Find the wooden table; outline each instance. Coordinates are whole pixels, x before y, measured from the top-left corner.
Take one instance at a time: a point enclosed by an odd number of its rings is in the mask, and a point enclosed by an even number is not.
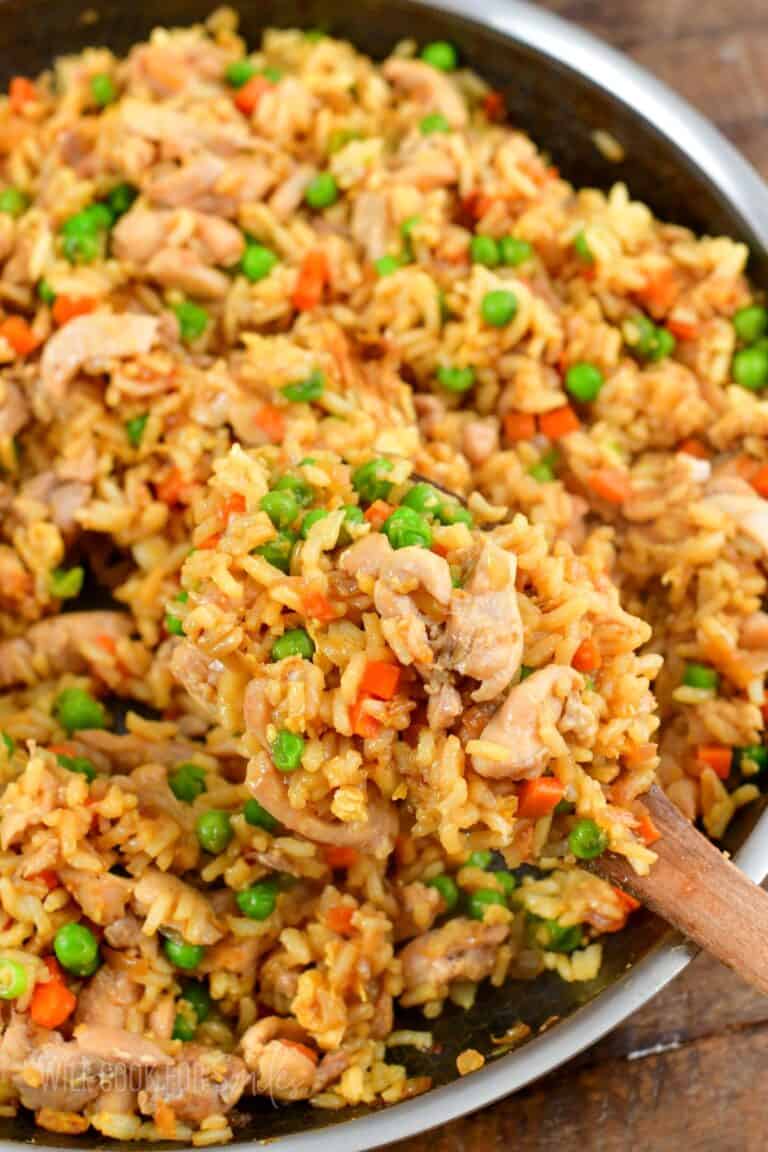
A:
[[[604,1041],[534,1087],[480,1113],[428,1135],[396,1145],[397,1152],[631,1152],[763,1152],[768,1146],[768,1100],[764,1072],[768,1056],[768,1003],[715,962],[700,955],[679,979]],[[550,0],[544,6],[579,23],[618,46],[669,83],[718,124],[768,178],[768,0]]]

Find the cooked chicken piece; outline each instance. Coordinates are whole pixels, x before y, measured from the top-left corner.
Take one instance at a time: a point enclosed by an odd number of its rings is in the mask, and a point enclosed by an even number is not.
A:
[[[142,994],[142,988],[123,972],[112,967],[106,962],[84,985],[79,994],[75,1018],[76,1025],[98,1025],[110,1029],[125,1029],[128,1009],[138,1002]]]
[[[190,248],[167,247],[160,250],[147,264],[145,270],[147,276],[165,287],[178,289],[186,294],[204,299],[216,299],[225,296],[230,286],[229,278],[221,271],[208,265],[203,258]]]
[[[125,878],[108,873],[93,873],[70,867],[61,867],[58,871],[59,878],[65,887],[77,902],[87,918],[100,925],[108,924],[124,915],[126,905],[130,897],[131,882]]]
[[[20,498],[47,506],[52,520],[64,533],[70,533],[77,525],[76,515],[87,504],[92,492],[91,483],[78,479],[65,480],[56,471],[50,470],[38,474],[23,485]]]
[[[398,941],[419,935],[431,929],[433,923],[445,908],[440,894],[436,888],[418,881],[414,881],[397,890],[400,907],[400,913],[396,928]]]
[[[124,149],[131,136],[137,136],[160,145],[166,158],[180,157],[197,152],[202,148],[219,155],[230,156],[241,150],[252,151],[257,145],[244,121],[234,110],[231,122],[196,119],[191,113],[182,112],[172,105],[125,97],[117,105],[114,130]]]
[[[133,914],[128,914],[107,925],[104,934],[108,944],[118,950],[139,950],[146,939],[141,930],[141,923]]]
[[[383,566],[393,556],[393,550],[388,540],[384,535],[373,533],[360,538],[344,551],[340,558],[340,567],[342,571],[352,576],[378,576]]]
[[[88,669],[87,649],[94,644],[96,637],[105,635],[116,640],[129,636],[133,626],[128,614],[107,611],[69,613],[43,620],[30,627],[25,636],[0,642],[0,688],[6,688],[18,683],[32,684],[38,680],[69,673],[82,673]]]
[[[0,380],[0,440],[11,439],[22,429],[29,419],[30,415],[29,406],[21,389],[18,385],[9,380]]]
[[[429,695],[427,707],[427,718],[430,729],[439,730],[450,728],[453,723],[461,714],[463,706],[460,694],[456,688],[447,683],[440,683],[433,686],[428,683],[426,688]]]
[[[352,235],[364,252],[367,259],[372,262],[386,254],[387,250],[389,225],[386,198],[380,193],[363,191],[356,199],[353,206],[351,224]]]
[[[408,593],[420,587],[427,591],[440,605],[445,606],[451,601],[452,585],[450,569],[445,559],[427,549],[416,546],[408,546],[392,552],[382,566],[378,580],[387,584],[396,591]]]
[[[400,953],[406,995],[416,993],[416,999],[410,999],[411,1003],[438,998],[446,993],[451,983],[458,980],[480,981],[487,977],[493,969],[498,946],[507,938],[510,929],[504,924],[488,925],[458,916],[441,927],[416,938],[406,945]]]
[[[241,205],[262,201],[274,184],[276,178],[268,165],[256,158],[244,157],[232,159],[226,163],[218,157],[207,152],[193,157],[180,167],[153,177],[145,190],[148,200],[163,207],[184,208],[213,214],[230,219],[236,218]]]
[[[468,118],[466,103],[452,78],[439,70],[420,60],[392,57],[384,62],[382,69],[384,77],[393,85],[411,94],[428,109],[443,114],[451,127],[462,128],[467,124]]]
[[[486,777],[519,779],[536,777],[550,758],[549,747],[542,737],[542,732],[556,728],[567,707],[570,694],[581,689],[584,682],[582,676],[570,666],[550,665],[539,670],[511,689],[506,699],[480,733],[479,740],[495,745],[506,753],[502,760],[476,754],[472,756],[472,765],[477,772]]]
[[[517,559],[488,539],[484,539],[472,573],[464,588],[452,590],[451,611],[445,637],[445,657],[450,667],[462,674],[480,682],[482,686],[472,692],[472,698],[479,702],[495,698],[508,685],[520,666],[523,650],[523,630],[515,584]]]
[[[164,285],[201,298],[217,298],[226,294],[231,282],[220,268],[233,266],[240,258],[245,247],[242,233],[233,224],[217,216],[189,210],[179,211],[153,210],[138,206],[123,216],[114,229],[112,242],[115,255],[139,268],[148,277]]]
[[[754,540],[764,552],[768,554],[768,501],[764,500],[747,481],[738,476],[722,475],[714,478],[708,486],[706,492],[705,502],[714,505],[734,521],[737,527],[747,536]]]
[[[224,667],[220,661],[207,659],[191,642],[181,641],[174,646],[171,661],[171,670],[174,676],[196,702],[202,705],[214,714],[217,701],[217,684]]]
[[[283,780],[266,755],[255,757],[249,764],[247,782],[249,790],[268,811],[287,828],[310,840],[325,844],[355,847],[380,859],[384,858],[391,852],[398,829],[398,818],[393,805],[369,792],[367,811],[369,816],[365,823],[356,821],[348,823],[316,816],[306,809],[293,808],[288,798]]]
[[[64,400],[67,384],[82,367],[91,372],[105,371],[111,360],[147,354],[158,337],[158,318],[134,313],[116,314],[101,310],[76,317],[54,332],[45,345],[40,362],[40,388],[41,414],[50,416],[54,408]]]
[[[244,1060],[248,1068],[253,1074],[252,1090],[254,1094],[268,1096],[274,1099],[295,1101],[309,1098],[313,1093],[317,1069],[316,1063],[304,1048],[307,1038],[305,1030],[294,1019],[272,1016],[266,1017],[250,1027],[243,1035],[240,1042]]]
[[[305,192],[316,171],[311,165],[299,165],[289,177],[281,182],[271,196],[269,206],[274,215],[280,220],[288,220],[301,205]]]
[[[214,914],[206,894],[188,884],[177,876],[161,872],[155,868],[148,868],[134,885],[133,902],[136,912],[145,919],[144,932],[151,936],[161,927],[172,930],[177,933],[187,942],[194,945],[213,945],[222,938],[223,931]]]
[[[133,733],[117,733],[93,729],[78,733],[77,740],[90,749],[98,751],[105,755],[116,769],[133,769],[149,764],[171,765],[191,759],[201,751],[200,746],[192,742],[178,739],[153,742]]]
[[[155,1043],[135,1033],[127,1031],[123,1028],[81,1023],[74,1029],[74,1036],[78,1048],[88,1056],[102,1061],[107,1064],[126,1065],[136,1068],[164,1067],[173,1064],[172,1059]]]
[[[139,1105],[143,1114],[154,1115],[159,1105],[164,1104],[171,1108],[177,1120],[196,1126],[212,1114],[226,1114],[237,1104],[250,1078],[245,1064],[239,1057],[219,1051],[205,1049],[192,1044],[185,1044],[180,1059],[170,1067],[157,1067],[150,1070],[146,1077],[144,1089],[139,1093]]]
[[[488,417],[481,419],[474,419],[465,424],[462,433],[462,446],[464,453],[473,465],[477,466],[482,464],[492,456],[499,449],[499,425],[497,417]]]
[[[434,663],[434,652],[428,636],[428,621],[419,609],[415,600],[409,593],[424,589],[442,606],[449,604],[452,588],[450,570],[445,559],[425,549],[414,546],[394,551],[382,566],[374,587],[374,604],[382,620],[382,631],[388,643],[401,663],[427,668]]]

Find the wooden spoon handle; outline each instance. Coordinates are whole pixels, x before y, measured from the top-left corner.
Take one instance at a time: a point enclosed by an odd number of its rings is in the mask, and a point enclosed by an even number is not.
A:
[[[684,817],[655,784],[642,800],[662,837],[652,846],[659,858],[646,877],[637,876],[624,858],[609,853],[593,862],[593,871],[625,890],[764,993],[768,993],[768,894],[749,879]]]

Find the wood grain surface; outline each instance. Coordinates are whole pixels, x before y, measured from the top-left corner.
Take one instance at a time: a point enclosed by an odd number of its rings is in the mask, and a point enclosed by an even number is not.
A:
[[[680,978],[610,1036],[558,1072],[497,1105],[431,1133],[396,1145],[396,1152],[764,1152],[768,1146],[768,1101],[764,1073],[768,1057],[768,1002],[714,960],[700,955]],[[768,179],[768,0],[551,0],[541,5],[571,19],[619,47],[671,85],[712,118]]]

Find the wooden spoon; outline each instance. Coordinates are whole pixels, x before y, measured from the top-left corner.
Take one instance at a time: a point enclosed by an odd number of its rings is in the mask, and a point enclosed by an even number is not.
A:
[[[586,865],[589,869],[636,898],[699,946],[712,954],[762,992],[768,994],[768,894],[746,876],[681,814],[658,786],[654,785],[642,800],[661,837],[652,847],[658,858],[647,876],[638,876],[624,857],[607,853]],[[413,474],[414,480],[430,483],[461,504],[467,504],[462,497],[420,475]]]
[[[641,799],[661,837],[652,847],[658,858],[647,876],[638,876],[624,857],[609,852],[586,865],[594,872],[633,896],[701,947],[712,954],[762,992],[768,994],[768,894],[745,875],[681,814],[658,786],[654,785]]]

